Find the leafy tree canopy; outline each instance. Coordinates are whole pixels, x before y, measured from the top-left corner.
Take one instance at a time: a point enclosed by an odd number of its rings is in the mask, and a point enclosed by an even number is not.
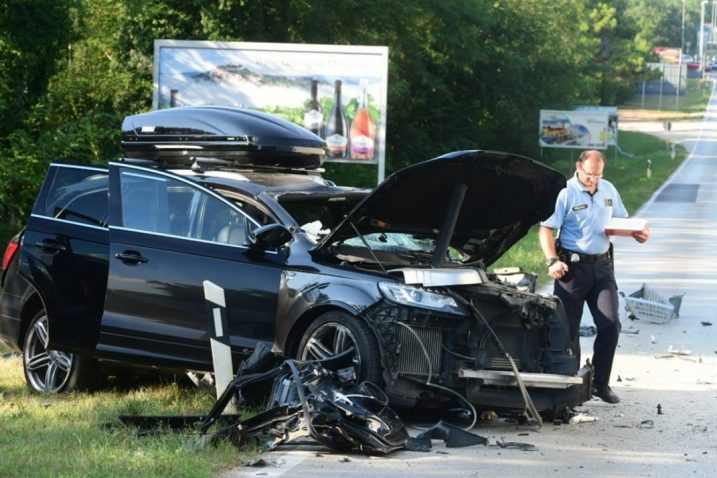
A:
[[[569,109],[578,104],[617,104],[631,94],[645,74],[645,62],[651,59],[653,46],[679,46],[682,38],[682,0],[462,0],[342,0],[151,0],[6,0],[0,4],[0,146],[4,159],[0,164],[0,213],[11,232],[19,228],[29,211],[48,163],[56,158],[76,162],[103,162],[117,155],[122,117],[151,109],[154,39],[165,39],[375,45],[390,47],[387,141],[387,172],[454,149],[473,148],[506,150],[531,156],[537,155],[536,126],[539,109]],[[686,37],[694,41],[700,9],[698,0],[685,0]],[[363,167],[364,183],[370,184],[374,173]]]

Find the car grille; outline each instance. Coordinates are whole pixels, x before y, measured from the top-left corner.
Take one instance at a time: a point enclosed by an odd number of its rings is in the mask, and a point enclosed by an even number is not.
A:
[[[413,327],[409,330],[406,326],[399,325],[399,337],[400,349],[398,365],[398,373],[428,376],[429,372],[429,364],[426,354],[427,353],[430,360],[430,369],[434,377],[440,373],[442,351],[441,348],[443,336],[441,330],[421,327]],[[425,348],[425,352],[418,341],[416,334]],[[411,331],[415,332],[415,336]]]

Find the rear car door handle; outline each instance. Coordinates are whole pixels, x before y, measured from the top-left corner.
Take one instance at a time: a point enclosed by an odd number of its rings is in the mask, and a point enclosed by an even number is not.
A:
[[[142,256],[139,252],[133,251],[126,251],[122,253],[116,253],[115,256],[118,259],[126,263],[131,263],[135,264],[140,263],[144,263],[148,262],[148,258]]]
[[[66,247],[55,240],[49,239],[45,239],[36,243],[35,242],[35,246],[47,252],[54,252],[65,251]]]

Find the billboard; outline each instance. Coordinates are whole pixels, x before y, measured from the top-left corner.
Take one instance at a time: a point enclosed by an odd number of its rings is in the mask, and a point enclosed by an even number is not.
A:
[[[375,164],[379,165],[379,180],[383,179],[385,151],[388,57],[388,47],[198,41],[154,40],[154,87],[153,108],[158,109],[180,106],[211,105],[231,106],[254,109],[280,116],[303,126],[325,139],[330,152],[327,161]]]
[[[580,106],[576,107],[576,111],[603,112],[608,113],[608,127],[606,137],[607,145],[616,146],[618,143],[619,115],[617,106],[597,106],[588,105],[584,106]]]
[[[539,147],[558,148],[589,149],[606,149],[609,125],[609,113],[604,111],[576,111],[540,110],[540,116]]]

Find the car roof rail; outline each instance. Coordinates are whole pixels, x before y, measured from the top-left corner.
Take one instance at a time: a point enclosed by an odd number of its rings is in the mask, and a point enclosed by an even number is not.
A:
[[[197,173],[201,173],[205,171],[215,170],[249,171],[260,172],[302,174],[309,175],[320,175],[324,173],[325,169],[321,167],[299,168],[301,167],[290,167],[282,165],[265,165],[248,162],[234,161],[213,157],[191,156],[178,161],[176,157],[171,157],[165,158],[161,161],[154,159],[130,157],[120,157],[117,161],[145,167],[163,169],[169,170],[174,169],[186,169],[188,168]]]

